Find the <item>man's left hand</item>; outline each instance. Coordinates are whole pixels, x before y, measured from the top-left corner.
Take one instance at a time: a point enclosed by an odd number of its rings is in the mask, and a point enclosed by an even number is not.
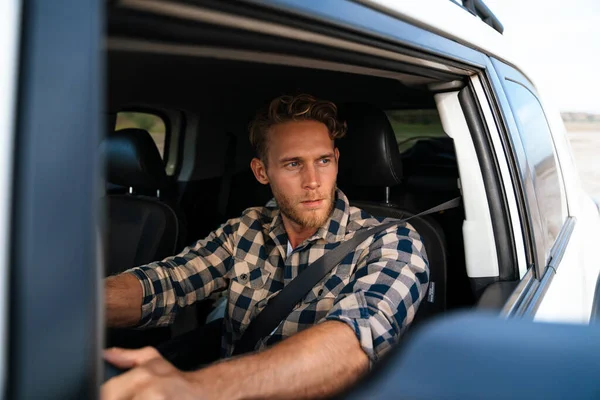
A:
[[[148,347],[137,350],[129,350],[116,348],[105,350],[104,359],[119,368],[130,370],[109,380],[101,388],[101,399],[106,400],[145,399],[149,400],[156,399],[197,399],[202,397],[199,393],[199,388],[194,386],[193,382],[186,373],[179,370],[161,356],[155,348]]]

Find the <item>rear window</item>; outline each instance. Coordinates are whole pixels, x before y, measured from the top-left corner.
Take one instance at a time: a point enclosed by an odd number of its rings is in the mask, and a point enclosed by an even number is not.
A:
[[[164,159],[166,136],[166,124],[162,117],[155,114],[143,112],[125,111],[117,113],[117,117],[115,130],[130,128],[136,128],[145,130],[149,132],[157,147],[162,158]]]
[[[411,148],[419,139],[447,137],[444,133],[438,112],[434,109],[415,109],[413,110],[387,110],[386,114],[394,132],[401,153]]]

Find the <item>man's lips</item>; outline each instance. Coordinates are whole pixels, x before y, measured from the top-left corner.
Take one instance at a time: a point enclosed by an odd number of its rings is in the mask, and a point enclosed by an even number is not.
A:
[[[323,199],[319,199],[317,200],[312,200],[302,201],[301,204],[302,204],[306,207],[310,208],[314,208],[318,207],[323,203]]]

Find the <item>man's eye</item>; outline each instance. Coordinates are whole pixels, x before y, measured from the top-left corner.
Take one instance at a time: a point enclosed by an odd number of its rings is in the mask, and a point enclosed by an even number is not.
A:
[[[331,160],[327,158],[323,159],[322,159],[319,161],[323,164],[327,164],[331,162]]]
[[[289,167],[290,167],[294,168],[298,166],[300,164],[297,162],[291,162],[286,165]]]

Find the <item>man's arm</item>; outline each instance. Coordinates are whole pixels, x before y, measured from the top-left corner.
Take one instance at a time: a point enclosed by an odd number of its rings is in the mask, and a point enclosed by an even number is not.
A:
[[[142,287],[138,279],[134,275],[127,273],[122,274],[105,279],[106,322],[109,327],[127,327],[132,326],[138,323],[141,317],[141,309],[143,296]]]
[[[352,329],[343,323],[335,321],[326,321],[297,334],[261,352],[219,363],[191,374],[190,379],[198,385],[201,394],[206,394],[210,398],[237,399],[251,398],[288,399],[296,399],[328,397],[340,392],[356,381],[369,368],[369,359],[362,349]]]
[[[103,398],[132,398],[139,390],[166,396],[176,387],[181,396],[212,398],[293,398],[328,397],[352,385],[368,367],[369,360],[376,362],[394,345],[413,318],[419,303],[424,296],[428,281],[428,266],[421,238],[411,226],[392,228],[376,236],[350,282],[337,297],[324,322],[299,333],[270,348],[258,353],[226,361],[192,373],[181,373],[150,348],[135,351],[115,350],[105,352],[107,360],[122,368],[138,367],[104,384]]]
[[[199,241],[193,246],[187,247],[179,254],[161,261],[130,269],[119,275],[107,278],[105,282],[106,312],[106,319],[108,327],[124,327],[136,325],[140,327],[167,326],[174,320],[180,309],[205,298],[215,291],[225,288],[227,284],[225,277],[229,269],[234,247],[232,237],[239,223],[239,219],[229,221],[204,239]]]
[[[129,351],[117,349],[107,351],[105,358],[119,367],[138,367],[104,384],[102,391],[102,399],[129,399],[142,393],[146,396],[167,395],[177,386],[179,398],[236,399],[300,399],[329,397],[351,386],[369,369],[369,359],[361,347],[353,330],[347,324],[336,321],[327,321],[303,331],[263,351],[217,363],[195,372],[181,372],[176,370],[152,348]]]
[[[350,279],[350,283],[343,288],[336,298],[325,319],[347,323],[354,331],[363,349],[372,362],[377,362],[396,344],[413,319],[427,289],[429,278],[428,262],[420,235],[408,223],[397,227],[392,227],[376,235],[366,252],[365,258],[357,264],[357,269]]]

